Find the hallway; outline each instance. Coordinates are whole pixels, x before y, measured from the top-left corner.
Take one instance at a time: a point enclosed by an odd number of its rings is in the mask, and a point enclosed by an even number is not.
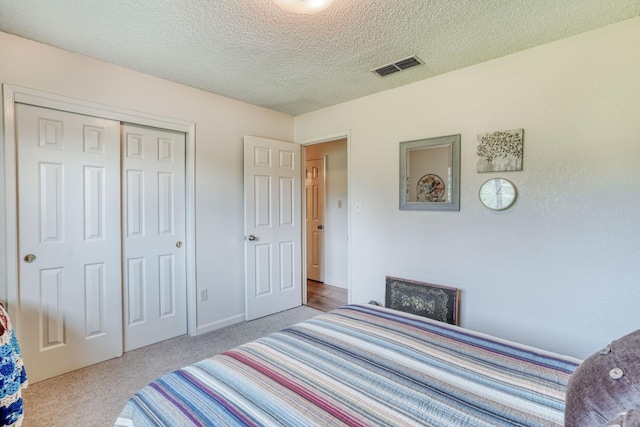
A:
[[[307,306],[326,312],[340,307],[341,306],[347,304],[348,297],[348,293],[347,289],[328,285],[308,279],[307,282]]]

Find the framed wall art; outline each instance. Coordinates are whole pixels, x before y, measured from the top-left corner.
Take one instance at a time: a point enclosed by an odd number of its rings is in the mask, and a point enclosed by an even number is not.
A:
[[[523,151],[524,129],[509,130],[478,134],[477,158],[477,172],[489,172],[520,171],[523,167]]]

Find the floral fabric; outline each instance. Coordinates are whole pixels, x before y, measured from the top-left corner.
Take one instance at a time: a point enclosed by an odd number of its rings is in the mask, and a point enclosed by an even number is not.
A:
[[[17,338],[13,329],[8,314],[4,308],[0,303],[0,425],[17,427],[22,426],[24,413],[23,408],[22,389],[26,388],[28,383]]]

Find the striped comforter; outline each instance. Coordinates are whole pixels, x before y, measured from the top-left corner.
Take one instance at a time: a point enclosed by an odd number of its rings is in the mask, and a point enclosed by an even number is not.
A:
[[[578,360],[491,337],[454,326],[375,306],[350,305],[317,317],[163,376],[136,393],[125,406],[115,426],[371,426],[375,425],[394,426],[554,426],[563,424],[565,388],[569,377],[578,364]]]

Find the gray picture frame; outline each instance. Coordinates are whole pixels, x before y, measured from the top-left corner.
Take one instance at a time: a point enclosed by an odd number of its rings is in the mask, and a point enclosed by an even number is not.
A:
[[[460,211],[460,166],[461,134],[452,135],[401,142],[400,148],[399,205],[399,210]]]

